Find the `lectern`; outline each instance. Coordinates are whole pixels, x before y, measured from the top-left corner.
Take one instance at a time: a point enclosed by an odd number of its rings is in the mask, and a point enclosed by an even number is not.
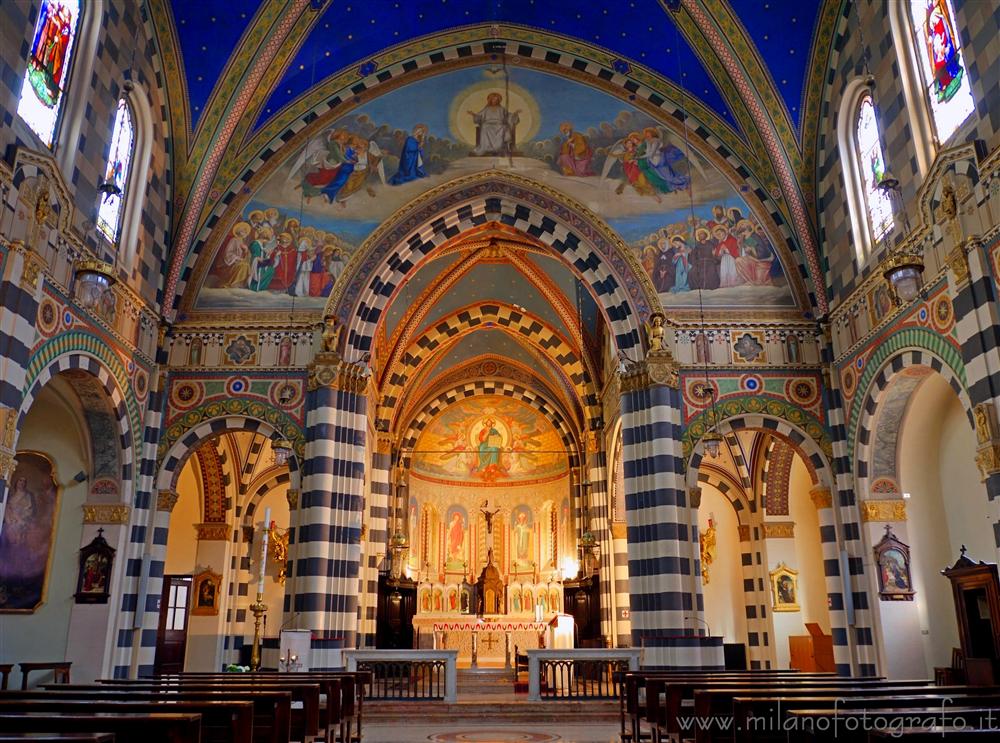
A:
[[[951,581],[961,647],[966,659],[967,682],[971,685],[995,685],[1000,677],[1000,581],[996,564],[975,561],[966,556],[966,549],[963,544],[959,560],[954,565],[940,572]]]

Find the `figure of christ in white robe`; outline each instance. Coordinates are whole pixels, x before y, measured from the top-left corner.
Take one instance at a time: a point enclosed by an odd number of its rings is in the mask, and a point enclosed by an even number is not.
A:
[[[479,128],[478,144],[472,152],[476,156],[495,154],[500,155],[507,154],[513,147],[512,135],[513,129],[519,122],[519,111],[509,112],[501,103],[501,96],[497,93],[493,93],[488,96],[486,105],[478,112],[468,111]]]

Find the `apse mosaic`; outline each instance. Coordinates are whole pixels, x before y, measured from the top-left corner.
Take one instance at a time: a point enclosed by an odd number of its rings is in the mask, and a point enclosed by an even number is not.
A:
[[[517,400],[499,396],[486,395],[464,400],[451,405],[426,427],[417,442],[412,461],[412,475],[438,481],[473,485],[523,484],[561,477],[567,473],[567,457],[564,443],[547,418],[531,407]]]
[[[251,199],[223,241],[203,285],[198,307],[284,308],[294,297],[301,307],[321,307],[353,253],[380,224],[424,192],[463,176],[491,169],[511,171],[568,195],[599,214],[629,245],[649,273],[666,306],[696,305],[701,296],[708,305],[793,305],[792,295],[776,250],[744,200],[714,165],[688,147],[684,140],[632,106],[584,84],[539,71],[481,66],[452,71],[399,88],[359,107],[320,132],[273,172]]]

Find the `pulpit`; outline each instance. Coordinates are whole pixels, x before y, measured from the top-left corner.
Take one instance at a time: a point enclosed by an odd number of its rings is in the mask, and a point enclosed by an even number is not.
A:
[[[996,564],[975,561],[966,556],[966,549],[963,545],[958,562],[940,572],[951,581],[961,648],[965,658],[966,682],[971,685],[995,685],[1000,677],[1000,581]]]

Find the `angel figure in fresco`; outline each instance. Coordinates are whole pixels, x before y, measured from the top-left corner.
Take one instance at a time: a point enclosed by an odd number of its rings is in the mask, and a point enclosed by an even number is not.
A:
[[[691,178],[678,167],[686,163],[687,159],[680,148],[664,140],[659,129],[655,127],[646,127],[642,134],[643,140],[638,152],[640,169],[654,188],[661,193],[669,193],[689,188]]]
[[[369,141],[362,137],[353,137],[350,142],[354,155],[354,164],[343,185],[334,196],[327,195],[330,200],[342,205],[350,196],[363,188],[369,197],[375,198],[376,194],[368,182],[373,173],[378,175],[380,182],[385,186],[386,180],[383,161],[383,153],[375,141]]]
[[[626,186],[631,186],[636,193],[642,196],[652,196],[658,203],[663,201],[658,192],[651,184],[639,166],[639,149],[642,141],[639,133],[633,132],[615,143],[608,151],[601,177],[603,181],[609,174],[616,162],[620,161],[622,166],[624,178],[619,184],[615,191],[617,195],[623,194]]]

